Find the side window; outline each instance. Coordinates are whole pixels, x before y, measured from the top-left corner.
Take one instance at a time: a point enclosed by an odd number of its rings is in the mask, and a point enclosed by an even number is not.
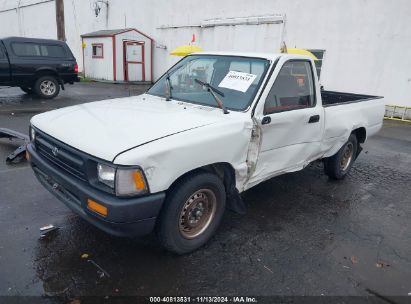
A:
[[[31,56],[29,57],[36,56],[41,56],[40,47],[38,44],[30,43],[20,43],[14,42],[16,43],[12,43],[12,49],[15,54],[15,55],[24,57]]]
[[[41,55],[45,57],[63,58],[67,55],[65,50],[62,46],[56,45],[41,45],[40,47],[41,51]]]
[[[315,106],[315,96],[313,75],[310,62],[306,61],[289,61],[284,64],[279,73],[266,99],[264,109],[264,114],[269,114],[284,111],[306,108]]]
[[[0,59],[3,59],[5,57],[4,54],[2,47],[1,45],[0,48]]]
[[[103,48],[103,44],[92,44],[92,58],[104,58]]]

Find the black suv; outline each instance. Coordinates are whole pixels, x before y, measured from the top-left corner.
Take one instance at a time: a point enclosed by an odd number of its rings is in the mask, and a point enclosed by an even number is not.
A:
[[[72,84],[79,81],[78,74],[78,66],[75,58],[66,43],[62,41],[16,37],[9,37],[0,40],[0,86],[15,86],[19,87],[25,92],[29,94],[36,93],[39,97],[50,99],[56,97],[59,93],[61,87],[64,91],[64,83]]]

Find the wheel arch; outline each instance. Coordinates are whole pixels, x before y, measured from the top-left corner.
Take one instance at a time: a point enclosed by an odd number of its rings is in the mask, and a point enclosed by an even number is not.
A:
[[[366,128],[364,127],[360,127],[356,129],[355,129],[350,133],[353,134],[357,137],[358,143],[364,143],[366,140],[367,139],[366,135]]]
[[[167,191],[172,190],[179,181],[185,177],[185,176],[203,172],[209,172],[214,174],[218,176],[223,182],[225,186],[233,184],[235,188],[235,171],[233,167],[230,163],[222,162],[218,162],[220,163],[215,163],[199,167],[186,172],[179,176],[170,186]]]
[[[365,127],[360,127],[354,130],[353,130],[351,134],[353,134],[356,136],[357,140],[357,151],[355,157],[356,158],[358,157],[362,150],[362,148],[361,144],[365,142],[366,140],[366,131]]]
[[[46,68],[40,68],[36,70],[33,76],[33,83],[34,83],[40,78],[46,76],[52,76],[56,78],[59,84],[61,84],[60,76],[57,70],[49,67],[44,67]]]
[[[179,181],[188,175],[204,172],[212,173],[219,177],[222,181],[226,190],[227,206],[230,209],[236,212],[241,214],[245,213],[245,206],[243,201],[236,186],[236,175],[234,167],[230,163],[226,162],[218,162],[199,167],[186,172],[178,177],[170,186],[166,191],[167,192],[173,191],[177,184],[178,186]]]
[[[57,70],[50,68],[39,68],[34,74],[34,79],[36,80],[41,77],[51,75],[51,76],[55,76],[58,80],[59,76],[59,75],[57,71]]]

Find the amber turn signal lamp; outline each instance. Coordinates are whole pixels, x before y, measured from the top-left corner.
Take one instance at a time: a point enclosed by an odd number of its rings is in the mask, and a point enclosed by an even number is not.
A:
[[[134,171],[133,170],[132,174],[135,186],[136,189],[140,191],[145,189],[145,181],[141,171],[136,171],[138,170]]]
[[[87,201],[87,205],[88,209],[89,209],[103,216],[107,216],[108,212],[108,208],[98,203],[91,199],[88,199]]]

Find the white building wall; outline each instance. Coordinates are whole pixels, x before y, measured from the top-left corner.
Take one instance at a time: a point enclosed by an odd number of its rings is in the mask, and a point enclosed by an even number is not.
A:
[[[54,16],[55,20],[55,4],[52,0],[48,2],[44,2],[37,6],[28,6],[21,9],[21,20],[20,24],[22,29],[22,36],[32,37],[37,38],[56,39],[57,28],[56,23],[51,22],[46,18],[41,17],[44,16]],[[41,15],[37,15],[40,9]]]
[[[211,29],[201,29],[195,26],[207,19],[285,14],[287,19],[284,38],[288,46],[313,49],[325,49],[326,53],[323,64],[321,80],[326,89],[370,94],[385,95],[387,104],[401,104],[411,106],[411,64],[407,52],[411,46],[411,27],[408,22],[411,15],[411,2],[407,0],[310,0],[262,0],[250,2],[245,0],[207,1],[173,0],[110,0],[108,9],[103,5],[99,16],[95,17],[93,7],[95,0],[64,0],[67,41],[81,66],[81,34],[97,30],[134,27],[154,38],[157,45],[164,45],[168,49],[155,48],[154,77],[160,76],[165,69],[178,58],[168,57],[174,45],[190,43],[192,33],[197,33],[197,46],[208,45],[204,34]],[[19,0],[4,0],[0,5],[0,36],[14,35],[27,30],[26,24],[31,24],[29,28],[36,28],[32,16],[36,16],[40,25],[47,21],[48,27],[41,32],[29,33],[36,36],[56,34],[54,11],[41,9],[45,4],[38,5],[33,13],[19,23],[10,11],[1,12],[4,8],[16,7]],[[235,46],[230,46],[230,27],[223,27],[213,30],[222,32],[219,44],[235,50]],[[163,25],[189,25],[194,27],[175,29],[158,29]],[[35,2],[40,0],[21,0],[21,4],[28,2]]]
[[[326,53],[323,65],[321,80],[326,89],[346,91],[357,93],[384,95],[387,104],[401,104],[411,106],[411,61],[406,58],[404,51],[411,48],[411,26],[409,26],[409,16],[411,16],[411,2],[407,0],[395,0],[391,1],[377,0],[314,0],[310,1],[298,0],[293,1],[285,0],[263,0],[250,2],[243,0],[209,1],[202,2],[200,7],[196,1],[177,0],[165,2],[156,1],[155,11],[156,25],[195,25],[206,19],[217,18],[254,16],[281,13],[286,15],[286,27],[284,39],[289,47],[295,47],[313,49],[325,49]],[[158,44],[173,38],[173,32],[157,29],[154,36]],[[157,64],[155,70],[156,76],[159,71]],[[200,38],[198,45],[203,45]]]
[[[20,6],[18,6],[19,2],[14,0],[2,0],[0,3],[0,37],[11,36],[21,36],[37,38],[50,38],[55,39],[57,31],[55,13],[55,5],[54,1],[48,0],[20,0]]]
[[[197,27],[181,26],[181,24],[175,24],[182,27],[175,28],[170,24],[162,24],[156,30],[155,34],[157,45],[162,45],[168,47],[165,49],[157,48],[155,52],[155,68],[154,73],[156,78],[164,72],[164,67],[170,66],[177,62],[182,57],[170,56],[169,52],[175,48],[189,43],[194,33],[196,40],[195,44],[206,50],[231,51],[269,52],[278,53],[283,37],[284,27],[284,23],[262,23],[257,25],[214,26],[206,27]],[[285,16],[276,16],[274,19],[280,22],[285,22]],[[198,20],[196,24],[200,24],[204,20]],[[236,22],[234,19],[228,22]]]
[[[8,10],[10,11],[1,12],[0,15],[0,37],[14,36],[18,36],[21,35],[19,29],[19,25],[18,21],[19,17],[17,10]]]
[[[103,80],[113,80],[113,46],[111,37],[97,37],[95,38],[84,38],[85,47],[84,50],[84,60],[85,76],[89,78]],[[92,58],[92,44],[103,44],[103,58]]]

